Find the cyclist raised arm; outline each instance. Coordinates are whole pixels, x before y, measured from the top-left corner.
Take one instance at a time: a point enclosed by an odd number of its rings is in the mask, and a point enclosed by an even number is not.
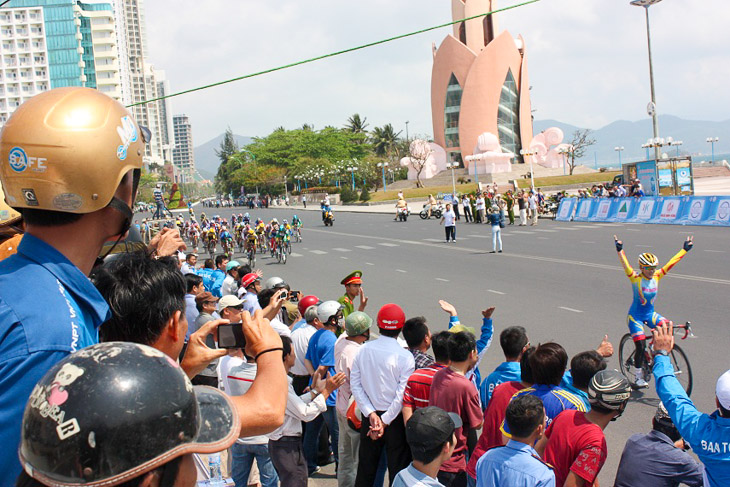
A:
[[[668,320],[654,311],[654,303],[658,290],[658,282],[693,248],[693,236],[688,236],[684,243],[683,248],[668,261],[663,267],[658,270],[658,258],[652,253],[641,253],[638,259],[639,271],[634,270],[630,264],[623,250],[623,242],[614,234],[615,245],[621,263],[627,276],[632,283],[633,301],[628,313],[627,322],[629,330],[636,347],[633,372],[635,376],[635,382],[638,387],[644,387],[648,385],[644,379],[642,369],[645,352],[645,337],[643,325],[646,324],[652,329]]]

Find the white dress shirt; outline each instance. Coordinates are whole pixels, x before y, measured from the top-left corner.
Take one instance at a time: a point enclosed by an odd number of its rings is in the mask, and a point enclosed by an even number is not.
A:
[[[238,286],[235,280],[232,275],[228,274],[225,278],[221,287],[221,295],[224,296],[228,295],[232,295],[237,296]]]
[[[195,274],[195,267],[193,266],[191,267],[187,262],[183,262],[181,266],[180,270],[183,275],[190,274]]]
[[[270,322],[270,324],[274,329],[280,336],[284,336],[291,337],[291,331],[287,325],[286,325],[277,318],[273,318]]]
[[[335,365],[335,373],[346,373],[346,380],[338,390],[336,401],[336,411],[345,417],[348,408],[351,395],[351,390],[350,386],[352,365],[362,345],[354,341],[346,339],[346,333],[343,333],[338,339],[334,347]]]
[[[310,324],[306,324],[299,328],[291,334],[292,344],[295,354],[295,363],[290,371],[292,374],[302,376],[309,375],[309,372],[304,364],[304,362],[310,339],[316,331],[316,328]]]
[[[375,411],[385,411],[381,418],[386,425],[390,424],[401,411],[404,392],[408,378],[415,371],[415,363],[412,354],[401,346],[396,339],[380,335],[378,339],[364,344],[355,358],[351,372],[351,390],[363,415],[366,416]]]
[[[269,439],[276,441],[284,436],[302,436],[302,421],[310,422],[327,409],[324,396],[320,394],[312,399],[312,392],[307,392],[299,396],[294,391],[291,377],[287,377],[288,383],[288,397],[283,425],[268,435]]]

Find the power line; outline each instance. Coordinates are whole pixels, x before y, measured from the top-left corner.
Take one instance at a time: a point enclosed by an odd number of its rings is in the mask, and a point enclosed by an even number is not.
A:
[[[488,12],[427,28],[412,32],[380,40],[354,47],[284,65],[210,84],[147,100],[128,105],[127,107],[137,106],[190,93],[207,89],[229,83],[262,75],[309,63],[371,47],[427,32],[471,20],[539,2],[541,0],[528,0],[528,1]]]

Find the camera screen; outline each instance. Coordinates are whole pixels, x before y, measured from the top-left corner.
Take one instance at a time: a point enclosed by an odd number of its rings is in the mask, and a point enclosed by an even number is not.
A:
[[[218,348],[244,348],[246,343],[241,323],[236,323],[232,324],[223,324],[218,326]]]

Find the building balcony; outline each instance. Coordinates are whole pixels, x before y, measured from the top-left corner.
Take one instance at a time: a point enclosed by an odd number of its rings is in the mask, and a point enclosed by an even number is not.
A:
[[[119,71],[120,67],[119,63],[115,61],[115,62],[104,64],[95,63],[95,69],[97,73],[106,72],[114,72]]]

